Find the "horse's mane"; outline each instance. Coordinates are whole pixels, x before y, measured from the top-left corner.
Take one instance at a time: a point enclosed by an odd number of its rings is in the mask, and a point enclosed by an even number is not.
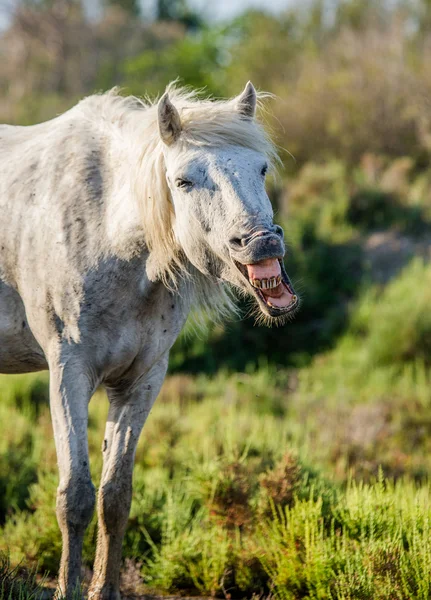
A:
[[[102,120],[105,126],[109,127],[116,137],[121,136],[122,146],[126,138],[130,139],[136,159],[127,166],[135,171],[133,176],[134,186],[133,192],[140,208],[145,241],[151,255],[147,270],[151,278],[161,278],[168,287],[176,288],[180,277],[189,281],[197,279],[195,287],[199,303],[208,308],[216,308],[217,312],[233,308],[224,286],[214,282],[194,269],[184,255],[175,237],[173,227],[174,213],[166,178],[162,141],[159,134],[157,114],[157,100],[141,99],[132,96],[126,97],[120,95],[118,89],[114,88],[110,92],[85,98],[78,106],[85,118]],[[167,88],[170,99],[180,114],[182,127],[179,143],[202,147],[209,146],[236,145],[259,151],[266,155],[269,164],[273,165],[279,161],[276,149],[262,124],[255,119],[244,118],[238,108],[238,99],[223,100],[200,99],[197,93],[171,83]],[[258,105],[269,94],[258,92]]]

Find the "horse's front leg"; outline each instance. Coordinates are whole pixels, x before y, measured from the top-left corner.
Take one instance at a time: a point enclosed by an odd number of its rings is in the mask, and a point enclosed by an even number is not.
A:
[[[62,365],[58,361],[50,361],[50,404],[60,478],[57,494],[57,519],[61,531],[63,544],[59,574],[57,597],[66,596],[67,600],[73,597],[75,588],[80,586],[81,556],[84,532],[90,521],[94,510],[95,500],[95,492],[90,473],[87,436],[88,406],[94,387],[89,379],[73,360]]]
[[[167,370],[167,355],[153,367],[146,377],[125,389],[121,388],[108,390],[110,406],[103,445],[104,465],[98,497],[98,536],[93,578],[88,596],[92,600],[120,600],[119,577],[121,561],[122,543],[130,510],[132,495],[132,477],[135,453],[140,434],[147,417],[158,394]]]

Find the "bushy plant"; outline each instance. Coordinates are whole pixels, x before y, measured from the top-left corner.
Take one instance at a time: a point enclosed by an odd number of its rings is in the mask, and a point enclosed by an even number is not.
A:
[[[370,364],[375,365],[379,364],[383,365],[404,363],[418,359],[427,361],[431,353],[431,316],[428,309],[431,299],[431,269],[420,259],[414,261],[380,294],[378,290],[370,291],[359,305],[352,318],[352,331],[357,332],[365,339]]]
[[[286,453],[278,463],[270,470],[260,475],[259,480],[261,491],[259,508],[262,513],[267,515],[272,513],[274,505],[282,507],[294,505],[293,504],[301,482],[301,468],[296,458],[290,453]]]

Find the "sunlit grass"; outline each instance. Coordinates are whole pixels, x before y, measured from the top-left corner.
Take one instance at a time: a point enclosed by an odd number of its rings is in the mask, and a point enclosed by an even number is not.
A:
[[[218,376],[214,381],[188,380],[189,392],[184,393],[184,379],[179,379],[179,395],[175,391],[175,378],[168,383],[150,417],[138,447],[132,508],[123,555],[142,564],[141,575],[147,590],[249,597],[254,593],[272,594],[280,599],[313,598],[425,599],[429,593],[431,565],[430,528],[431,489],[424,479],[420,485],[407,476],[395,482],[381,475],[366,484],[351,478],[346,485],[330,480],[336,478],[324,440],[312,432],[325,427],[334,445],[340,444],[333,420],[322,425],[320,412],[308,412],[308,440],[299,436],[298,390],[288,390],[288,375],[279,378],[272,394],[284,399],[283,411],[277,417],[269,410],[255,410],[262,389],[270,398],[272,370],[255,374]],[[17,479],[28,468],[35,476],[23,498],[6,512],[6,522],[0,538],[0,549],[9,552],[12,565],[20,563],[56,573],[62,544],[54,513],[57,480],[56,461],[47,404],[41,403],[37,415],[23,415],[9,400],[1,406],[4,418],[21,424],[7,434],[7,447],[17,453]],[[89,441],[93,476],[97,485],[101,464],[101,444],[108,400],[99,392],[90,405]],[[94,557],[97,524],[93,518],[84,545],[84,562],[90,566]],[[199,390],[207,387],[210,398],[202,398]],[[408,389],[406,372],[400,388]],[[328,404],[329,420],[337,417]],[[21,497],[12,485],[11,498]],[[320,463],[320,472],[307,465]]]

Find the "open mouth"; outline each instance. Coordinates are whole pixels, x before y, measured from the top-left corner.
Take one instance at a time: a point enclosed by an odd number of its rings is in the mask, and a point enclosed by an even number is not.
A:
[[[252,289],[251,290],[253,294],[257,299],[262,310],[271,316],[276,317],[290,312],[298,306],[299,300],[286,273],[281,259],[275,258],[262,260],[256,263],[244,265],[236,262],[236,264],[242,274],[247,280]]]

